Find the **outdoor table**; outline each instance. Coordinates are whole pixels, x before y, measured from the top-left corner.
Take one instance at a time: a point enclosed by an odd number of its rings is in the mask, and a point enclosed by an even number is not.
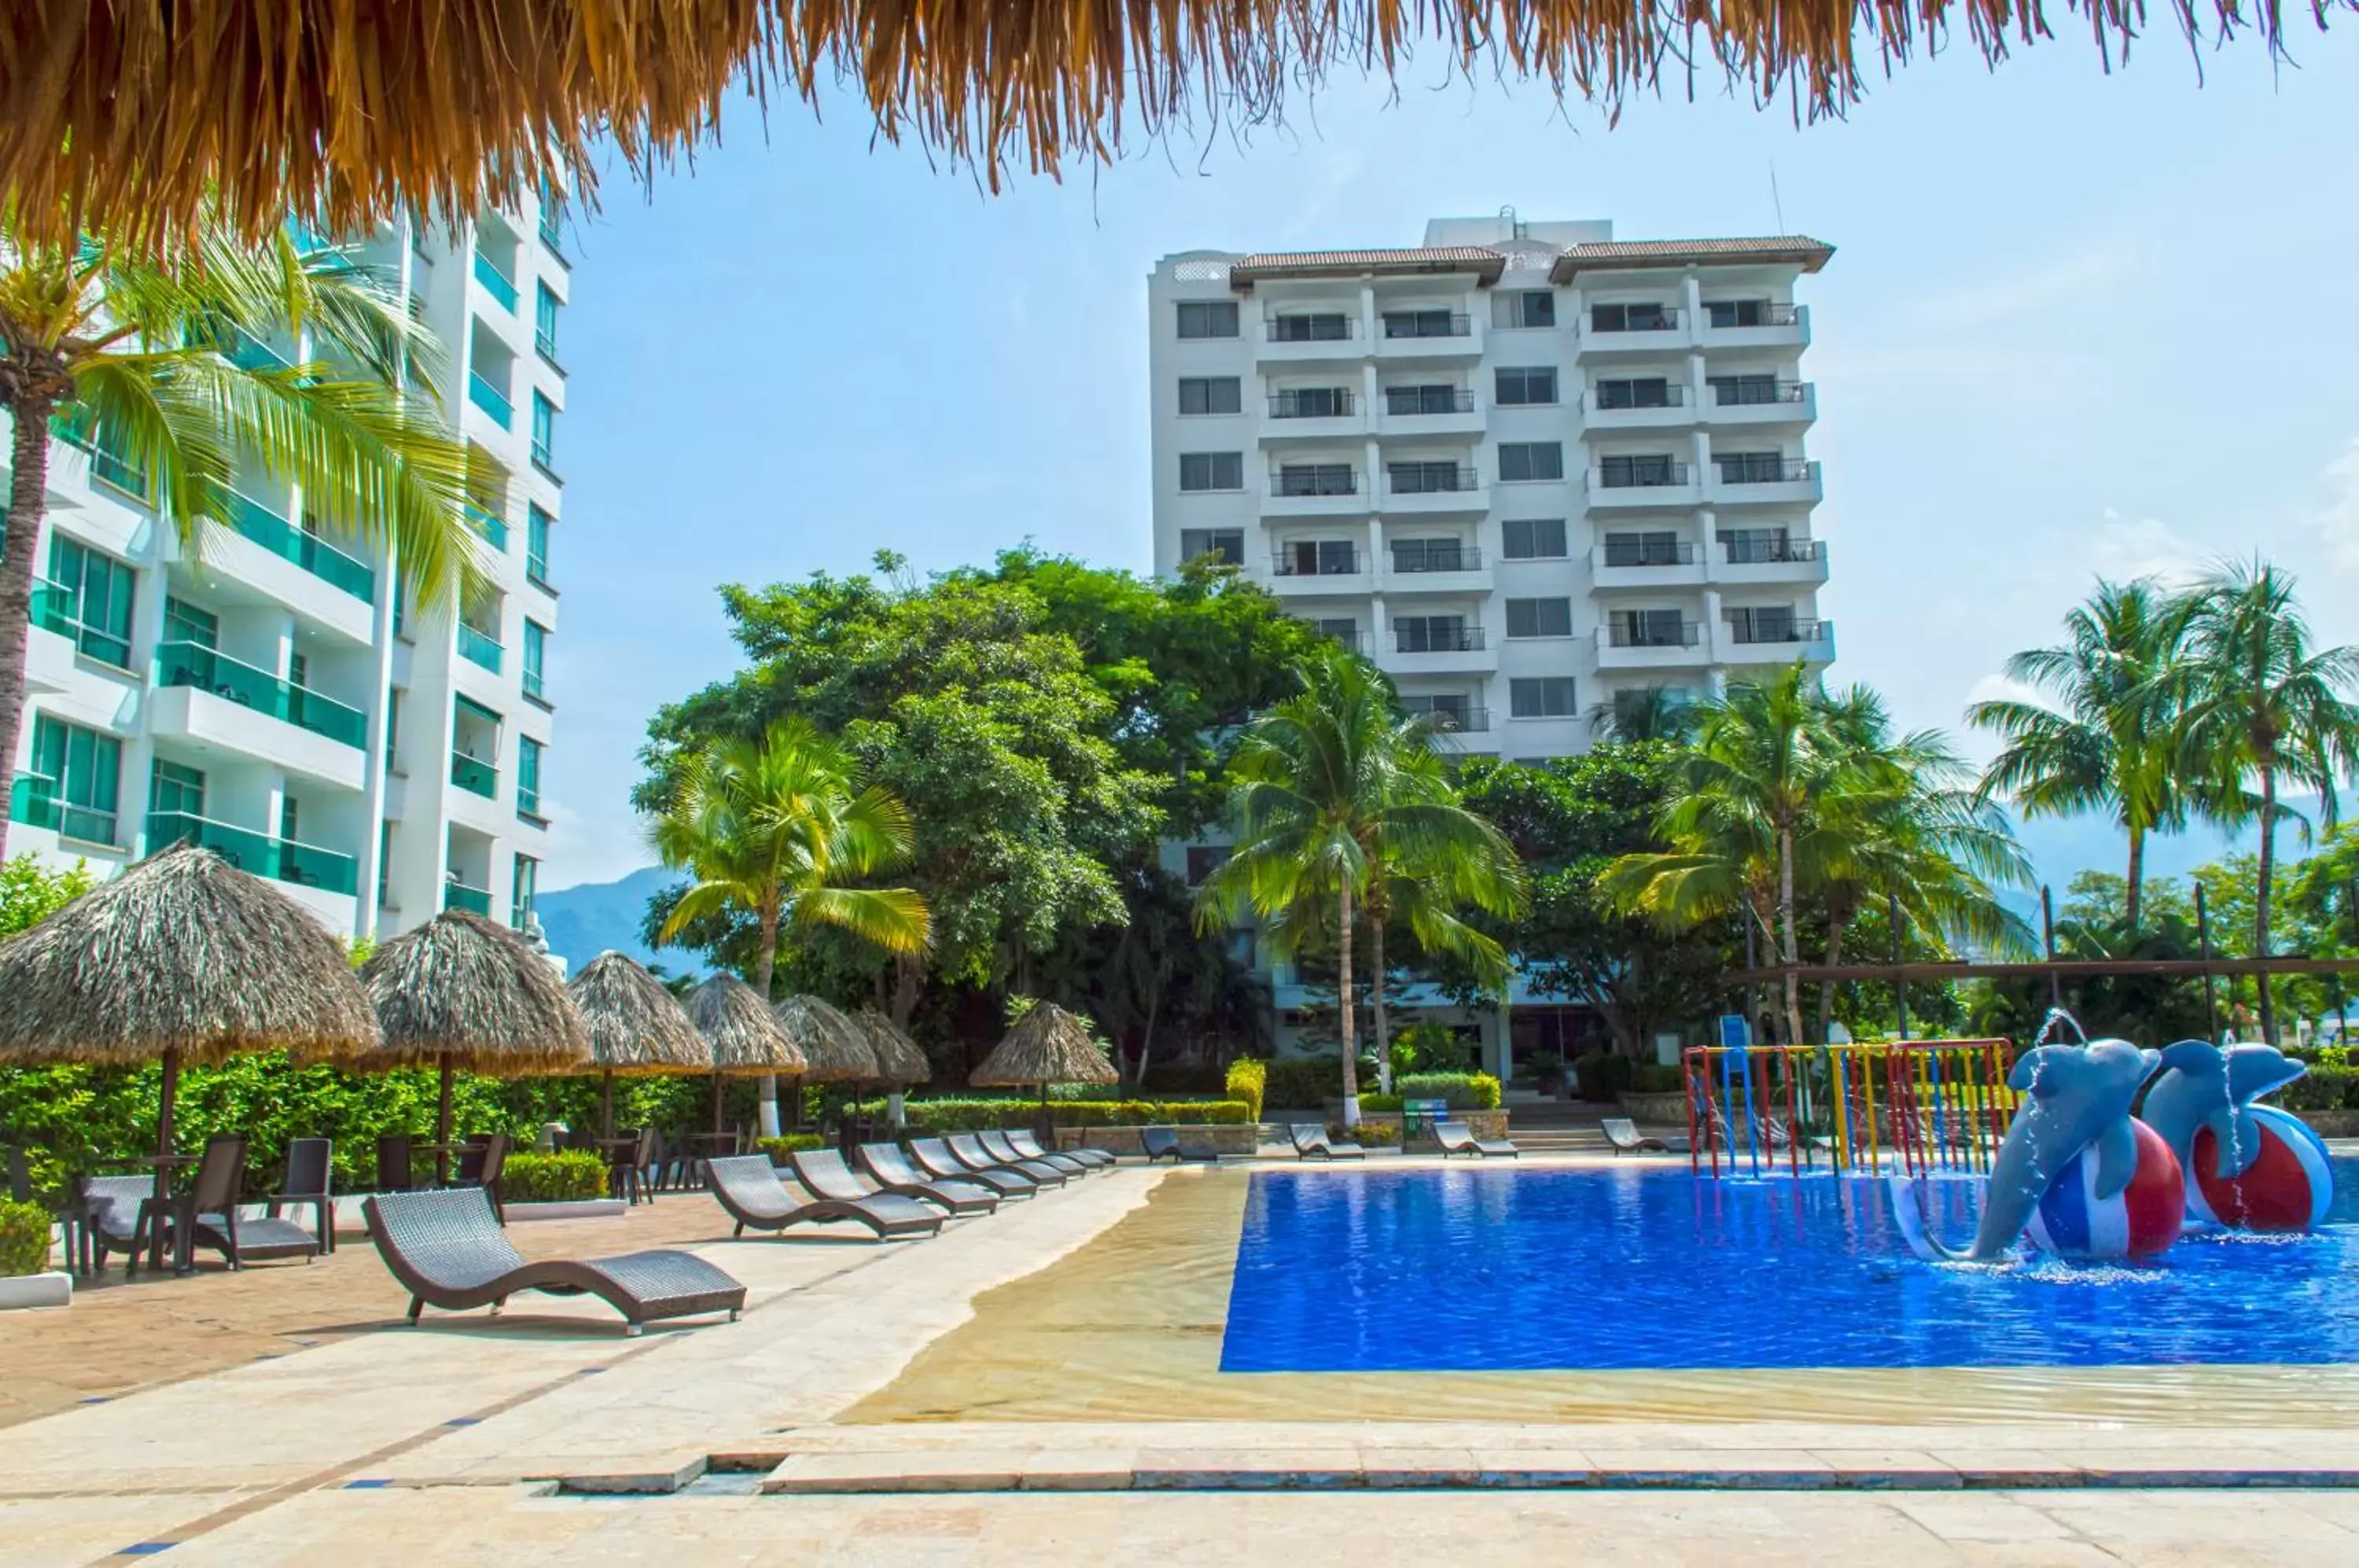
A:
[[[164,1235],[170,1222],[171,1176],[175,1169],[201,1163],[201,1155],[173,1154],[143,1156],[133,1159],[127,1163],[154,1168],[157,1172],[155,1193],[143,1203],[141,1221],[147,1231],[149,1269],[160,1271],[162,1265]],[[181,1237],[176,1249],[175,1267],[179,1272],[179,1252],[190,1250],[190,1238]],[[130,1258],[136,1265],[137,1255],[136,1247]]]
[[[452,1154],[462,1152],[470,1146],[463,1142],[444,1143],[421,1141],[411,1144],[412,1154],[429,1153],[436,1157],[436,1187],[448,1186],[450,1179],[450,1159]]]

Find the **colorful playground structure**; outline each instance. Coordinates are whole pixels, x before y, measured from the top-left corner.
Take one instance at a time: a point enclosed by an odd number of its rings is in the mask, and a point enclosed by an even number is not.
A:
[[[1782,1165],[1796,1175],[1824,1161],[1837,1174],[1987,1174],[2021,1096],[2007,1085],[2016,1051],[2006,1039],[1979,1039],[1780,1046],[1695,1046],[1683,1052],[1682,1066],[1692,1166],[1713,1174],[1765,1174]]]

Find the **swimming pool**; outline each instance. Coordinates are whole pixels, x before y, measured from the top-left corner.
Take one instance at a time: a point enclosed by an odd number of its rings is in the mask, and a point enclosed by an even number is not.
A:
[[[1318,1372],[2325,1364],[2359,1360],[2359,1160],[2337,1160],[2338,1202],[2328,1229],[2308,1236],[2185,1239],[2152,1265],[1927,1265],[1908,1256],[1878,1181],[1829,1177],[1720,1181],[1668,1170],[1259,1172],[1252,1178],[1221,1347],[1223,1372]],[[1927,1210],[1944,1235],[1969,1234],[1979,1184],[1962,1180],[1932,1182]]]

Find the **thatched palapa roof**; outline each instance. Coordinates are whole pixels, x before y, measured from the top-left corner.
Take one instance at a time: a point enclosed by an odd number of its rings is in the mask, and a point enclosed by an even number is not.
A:
[[[566,988],[589,1031],[592,1069],[621,1074],[697,1073],[712,1071],[713,1052],[675,997],[651,973],[626,955],[611,951],[602,953],[570,979]]]
[[[886,1015],[874,1009],[864,1009],[854,1015],[854,1021],[862,1028],[879,1063],[880,1075],[885,1082],[904,1084],[925,1083],[931,1075],[931,1065],[923,1050]]]
[[[377,1023],[342,945],[310,912],[261,879],[234,869],[210,850],[183,845],[166,851],[78,898],[30,931],[0,943],[0,1060],[21,1065],[147,1062],[175,1050],[189,1063],[211,1063],[245,1052],[288,1051],[308,1060],[350,1060],[377,1042]]]
[[[758,104],[790,91],[810,101],[840,81],[864,94],[882,133],[979,162],[995,186],[1005,162],[1053,172],[1068,156],[1112,158],[1131,125],[1156,135],[1206,110],[1245,125],[1277,119],[1287,87],[1313,84],[1336,65],[1396,74],[1409,59],[1454,60],[1470,77],[1524,76],[1609,104],[1712,65],[1764,102],[1790,98],[1798,114],[1839,110],[1864,91],[1864,60],[1895,65],[1955,34],[1991,62],[2050,36],[2043,5],[1948,0],[1862,5],[1852,0],[1766,0],[1745,6],[1478,0],[1364,0],[1275,5],[1180,0],[988,0],[922,6],[850,0],[210,0],[105,5],[22,0],[0,10],[0,199],[63,244],[80,228],[183,230],[216,191],[255,235],[299,211],[339,232],[361,232],[408,205],[450,219],[509,201],[553,168],[588,187],[600,145],[610,137],[631,169],[646,169],[716,135],[723,104],[742,91]],[[2174,10],[2190,36],[2253,30],[2278,48],[2282,7],[2191,0]],[[2144,9],[2107,0],[2062,0],[2111,63],[2146,24]],[[2359,0],[2312,0],[2318,26]]]
[[[690,991],[685,1000],[685,1011],[711,1050],[712,1072],[734,1074],[802,1075],[808,1068],[807,1058],[799,1044],[751,987],[733,975],[715,974]]]
[[[1117,1081],[1117,1074],[1080,1018],[1054,1004],[1041,1002],[1025,1014],[971,1076],[973,1085],[987,1087],[1035,1086],[1054,1083],[1110,1083]]]
[[[450,910],[383,943],[362,967],[361,975],[374,1002],[384,1040],[357,1064],[377,1069],[444,1064],[484,1074],[510,1075],[586,1071],[592,1054],[589,1031],[553,966],[507,927],[465,911]]]
[[[805,1081],[814,1083],[875,1083],[886,1078],[865,1030],[840,1009],[816,996],[790,996],[777,1003],[775,1010],[779,1022],[797,1041],[810,1063]]]

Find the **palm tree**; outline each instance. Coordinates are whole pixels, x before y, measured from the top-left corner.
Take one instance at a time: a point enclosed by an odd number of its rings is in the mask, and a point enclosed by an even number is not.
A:
[[[2173,684],[2186,704],[2180,765],[2201,811],[2223,825],[2235,827],[2257,821],[2260,830],[2253,955],[2269,957],[2276,829],[2281,817],[2296,815],[2279,803],[2281,782],[2319,792],[2324,823],[2331,827],[2340,815],[2337,779],[2359,765],[2359,713],[2349,696],[2359,684],[2359,649],[2344,647],[2315,651],[2289,576],[2257,560],[2224,565],[2190,591],[2188,601],[2187,665]],[[2259,975],[2259,1023],[2264,1039],[2276,1040],[2274,1006],[2268,975]]]
[[[1612,699],[1593,705],[1589,715],[1594,738],[1602,742],[1656,741],[1684,745],[1694,734],[1698,716],[1696,705],[1688,693],[1662,686],[1648,686],[1617,691]]]
[[[2002,735],[2006,745],[1983,773],[1983,789],[2009,796],[2028,818],[2110,811],[2127,836],[2126,920],[2134,932],[2139,921],[2146,846],[2149,834],[2182,829],[2188,806],[2179,774],[2181,712],[2175,672],[2182,660],[2189,628],[2186,610],[2148,580],[2120,584],[2100,582],[2089,600],[2068,613],[2064,643],[2016,653],[2004,667],[2006,677],[2034,689],[2038,700],[2001,699],[1974,704],[1966,712],[1968,724]]]
[[[202,223],[168,266],[95,236],[64,250],[14,232],[0,219],[0,400],[14,422],[8,512],[0,541],[0,763],[14,758],[24,715],[27,645],[36,550],[44,519],[52,430],[94,452],[116,486],[144,495],[191,553],[207,525],[230,525],[236,512],[232,483],[243,460],[301,489],[304,511],[332,531],[389,551],[423,606],[451,596],[480,559],[464,514],[465,455],[431,404],[404,397],[402,370],[440,357],[432,340],[407,316],[398,288],[336,246],[298,243],[286,233],[256,249],[235,243],[214,223]],[[313,362],[290,365],[252,349],[267,339],[309,337]],[[0,814],[0,855],[5,852],[6,818]]]
[[[921,895],[907,887],[881,888],[844,885],[889,871],[909,860],[915,837],[907,806],[882,787],[864,786],[858,766],[848,753],[801,718],[774,723],[759,741],[717,740],[683,760],[672,798],[652,826],[651,843],[666,866],[687,870],[692,878],[658,932],[667,942],[698,917],[734,909],[750,912],[759,926],[753,985],[770,1002],[780,932],[835,927],[896,954],[919,952],[929,938],[929,914]],[[765,1077],[762,1091],[764,1136],[777,1133],[776,1078]]]
[[[1300,667],[1304,691],[1266,713],[1248,729],[1233,761],[1234,848],[1199,890],[1198,920],[1206,927],[1256,914],[1268,920],[1280,952],[1294,952],[1315,934],[1332,932],[1338,953],[1345,1121],[1359,1120],[1353,937],[1363,917],[1371,920],[1381,956],[1381,912],[1398,906],[1420,939],[1439,948],[1479,936],[1455,919],[1455,907],[1467,903],[1511,913],[1525,897],[1522,868],[1497,829],[1460,804],[1431,746],[1430,719],[1402,719],[1390,684],[1366,663],[1340,651]],[[1425,884],[1412,896],[1402,891],[1408,878]]]

